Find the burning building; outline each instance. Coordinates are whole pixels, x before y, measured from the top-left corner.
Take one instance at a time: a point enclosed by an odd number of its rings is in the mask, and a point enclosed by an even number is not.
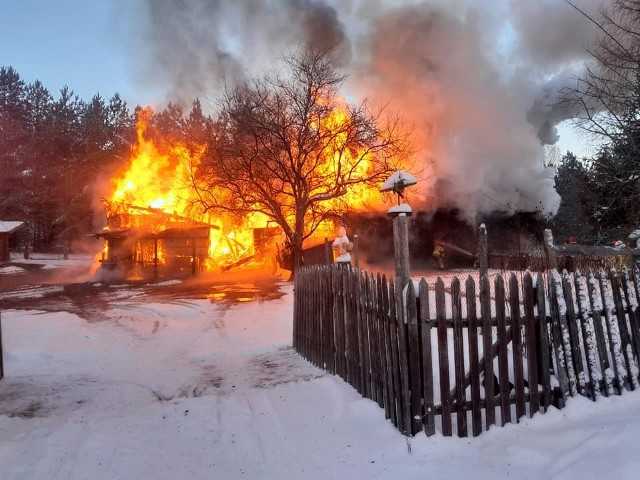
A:
[[[112,179],[110,195],[102,200],[106,219],[105,227],[92,235],[105,241],[99,262],[103,269],[121,271],[129,276],[135,271],[139,273],[152,272],[157,277],[160,271],[175,274],[182,272],[193,274],[206,270],[226,270],[253,262],[262,261],[276,254],[270,249],[280,231],[257,214],[239,219],[216,216],[199,208],[191,182],[200,163],[201,151],[178,143],[163,145],[161,141],[152,141],[147,134],[148,124],[152,114],[150,108],[139,112],[137,128],[137,141],[132,147],[130,161],[123,172]]]

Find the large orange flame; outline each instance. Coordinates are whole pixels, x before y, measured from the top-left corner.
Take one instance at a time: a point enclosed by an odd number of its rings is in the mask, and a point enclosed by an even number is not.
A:
[[[112,233],[125,229],[147,232],[157,235],[170,229],[183,228],[209,228],[206,267],[221,267],[244,264],[253,259],[256,252],[256,229],[268,230],[272,238],[275,227],[264,214],[254,214],[246,217],[241,225],[238,220],[204,213],[198,201],[194,182],[205,152],[204,146],[170,142],[166,139],[151,140],[148,129],[153,112],[149,107],[138,112],[137,141],[132,147],[130,160],[124,171],[113,179],[112,193],[106,201],[108,225],[105,230]],[[353,169],[357,175],[364,175],[371,166],[370,157],[364,152],[345,149],[346,133],[340,133],[350,120],[347,110],[334,109],[332,114],[319,127],[335,133],[332,137],[331,154],[326,155],[316,167],[318,175],[330,180],[343,168]],[[329,200],[328,208],[338,209],[347,204],[354,209],[381,203],[378,189],[356,184],[340,199]],[[134,257],[162,262],[168,254],[166,244],[151,246],[140,242],[134,245],[135,251]],[[318,239],[331,236],[335,227],[331,224],[317,230]],[[311,194],[319,193],[323,186],[319,184],[316,192]]]

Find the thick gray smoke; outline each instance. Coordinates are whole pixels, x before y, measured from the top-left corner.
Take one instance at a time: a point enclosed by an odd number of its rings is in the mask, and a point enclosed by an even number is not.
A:
[[[349,96],[366,97],[390,105],[413,129],[418,154],[410,169],[422,172],[419,194],[410,199],[422,207],[457,206],[472,215],[479,211],[536,209],[553,213],[559,201],[553,186],[553,172],[543,168],[544,146],[558,141],[556,124],[575,115],[558,104],[558,92],[575,80],[589,58],[587,48],[597,32],[595,26],[565,2],[558,0],[417,1],[405,0],[235,0],[144,0],[139,31],[143,46],[141,63],[148,78],[157,79],[168,90],[168,101],[189,102],[196,97],[215,98],[223,81],[232,82],[257,74],[276,64],[283,54],[307,43],[320,48],[333,46],[336,61],[350,73]],[[576,0],[581,9],[593,14],[601,0]]]
[[[346,65],[350,59],[349,41],[334,9],[322,2],[310,0],[254,1],[201,0],[142,0],[143,8],[139,13],[143,22],[140,28],[142,51],[141,65],[148,79],[155,79],[168,89],[167,100],[188,104],[195,98],[212,95],[225,83],[233,83],[259,73],[281,59],[282,55],[301,45],[310,45],[319,50],[334,48],[332,54],[337,65]]]

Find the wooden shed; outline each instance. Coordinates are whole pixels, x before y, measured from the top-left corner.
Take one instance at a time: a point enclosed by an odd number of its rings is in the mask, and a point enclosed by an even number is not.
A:
[[[9,242],[10,235],[19,229],[24,226],[24,222],[18,221],[0,221],[0,262],[6,262],[10,261]]]

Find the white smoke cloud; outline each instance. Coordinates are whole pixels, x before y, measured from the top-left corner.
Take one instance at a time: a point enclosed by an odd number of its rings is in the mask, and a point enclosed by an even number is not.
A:
[[[223,0],[144,0],[140,26],[141,44],[146,46],[139,61],[147,76],[166,85],[169,100],[188,103],[195,97],[215,98],[223,81],[233,81],[257,74],[277,63],[283,53],[306,43],[321,47],[335,46],[336,61],[350,73],[349,93],[386,103],[414,128],[418,151],[413,168],[423,171],[419,199],[423,207],[451,206],[463,209],[468,214],[505,209],[555,211],[559,202],[553,186],[553,172],[543,168],[544,145],[557,141],[556,124],[576,114],[558,107],[558,91],[574,79],[589,57],[586,49],[596,33],[596,27],[564,1],[552,0],[432,1],[390,0],[237,0],[231,3]],[[592,15],[600,4],[599,0],[576,1],[578,6]]]

